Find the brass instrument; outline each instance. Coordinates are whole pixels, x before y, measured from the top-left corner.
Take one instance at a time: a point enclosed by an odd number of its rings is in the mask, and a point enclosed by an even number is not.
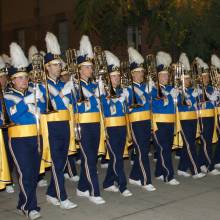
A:
[[[156,59],[155,55],[151,54],[150,54],[146,56],[146,61],[148,77],[152,77],[151,78],[154,82],[157,88],[157,99],[162,99],[164,98],[164,94],[163,93],[160,85],[159,80],[158,74],[156,66],[157,66],[156,63]]]
[[[71,75],[71,78],[73,82],[73,85],[75,85],[75,81],[74,79],[78,80],[77,81],[79,92],[79,100],[78,98],[77,102],[80,103],[87,101],[87,100],[83,93],[82,87],[80,82],[79,67],[78,69],[77,58],[77,53],[76,49],[67,49],[65,55],[66,55],[66,59],[67,63],[68,71]]]
[[[14,124],[10,119],[10,118],[7,111],[5,102],[4,95],[1,84],[0,82],[0,98],[1,102],[2,116],[2,121],[3,121],[1,126],[0,127],[1,128],[7,128],[13,126]],[[8,69],[4,70],[7,71],[7,70]]]
[[[178,62],[177,63],[172,65],[173,75],[173,84],[174,88],[179,89],[181,89],[181,104],[185,106],[188,106],[186,99],[186,93],[185,82],[184,71],[184,67],[182,63]]]
[[[202,76],[202,70],[197,61],[195,59],[192,64],[192,69],[194,77],[194,87],[198,89],[199,89],[199,86],[203,87],[202,88],[202,98],[201,100],[199,96],[198,95],[199,99],[199,103],[201,103],[205,102],[210,101],[208,97],[207,96],[205,87]]]
[[[220,79],[218,69],[214,66],[212,65],[210,69],[210,73],[209,74],[211,79],[212,85],[216,90],[219,90],[220,88]]]
[[[131,83],[129,76],[129,62],[127,61],[121,61],[120,65],[121,81],[121,87],[123,88],[127,88]]]
[[[97,81],[101,76],[105,82],[106,88],[109,94],[108,98],[113,98],[111,99],[118,98],[118,96],[115,91],[112,85],[109,74],[108,73],[108,68],[106,57],[104,52],[100,46],[95,46],[94,49],[94,61],[95,67],[94,76]]]

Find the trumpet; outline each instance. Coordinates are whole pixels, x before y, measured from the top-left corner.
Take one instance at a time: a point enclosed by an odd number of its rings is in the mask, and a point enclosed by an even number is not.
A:
[[[150,54],[146,56],[146,60],[148,80],[149,82],[149,77],[151,77],[151,78],[154,82],[157,88],[157,99],[163,99],[164,97],[159,81],[158,73],[157,71],[156,64],[156,60],[155,55],[151,54]]]
[[[219,74],[218,69],[214,66],[212,65],[210,69],[210,76],[212,84],[213,87],[217,90],[219,90],[220,84],[220,77],[218,76]]]
[[[207,96],[205,87],[204,82],[202,76],[202,70],[198,63],[196,59],[195,59],[192,64],[192,69],[194,77],[194,88],[197,88],[198,89],[201,84],[202,90],[202,99],[199,98],[199,102],[201,103],[210,101],[209,100],[209,98]]]
[[[186,90],[185,86],[184,69],[184,65],[183,67],[182,63],[178,62],[177,63],[172,65],[173,69],[173,84],[174,88],[180,88],[181,90],[181,104],[185,106],[188,106],[186,99]]]
[[[100,46],[95,46],[94,49],[94,59],[95,67],[94,76],[97,81],[101,76],[103,78],[107,89],[109,94],[109,98],[115,99],[113,98],[118,98],[118,96],[115,91],[112,85],[112,83],[110,79],[110,77],[108,73],[108,68],[106,57],[104,52]]]
[[[120,65],[121,81],[121,87],[123,88],[127,88],[131,83],[131,82],[128,75],[129,73],[129,62],[127,61],[121,61]]]
[[[41,82],[45,85],[46,93],[46,112],[44,113],[48,114],[52,113],[57,112],[55,108],[53,107],[51,99],[49,92],[49,89],[47,80],[48,78],[45,68],[44,58],[42,54],[41,53],[37,53],[32,56],[33,75],[32,78],[34,79],[32,79],[35,83],[39,83]]]
[[[86,97],[84,95],[80,81],[79,68],[78,69],[77,58],[77,54],[76,49],[69,49],[65,51],[66,59],[67,63],[68,71],[71,75],[71,78],[73,82],[73,85],[75,85],[75,78],[77,81],[79,92],[79,100],[78,98],[77,102],[80,103],[87,101]]]
[[[1,82],[0,85],[0,98],[1,102],[2,116],[2,120],[3,122],[1,126],[0,127],[1,128],[7,128],[13,126],[14,124],[10,119],[10,118],[7,111],[4,97],[4,91],[3,93]],[[7,67],[6,69],[3,71],[7,71]]]

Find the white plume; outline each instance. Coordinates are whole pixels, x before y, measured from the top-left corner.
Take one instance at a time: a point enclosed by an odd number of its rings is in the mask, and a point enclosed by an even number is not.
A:
[[[11,58],[6,54],[2,54],[2,58],[4,62],[4,63],[11,64]]]
[[[5,68],[5,64],[3,59],[0,55],[0,69],[1,69]]]
[[[200,68],[207,69],[208,69],[208,67],[207,63],[204,62],[201,58],[197,57],[195,58],[198,63],[200,67]]]
[[[108,66],[109,65],[113,65],[115,67],[120,67],[120,62],[119,58],[109,51],[106,50],[105,53],[106,58]]]
[[[141,64],[144,62],[144,58],[142,56],[137,50],[132,47],[130,47],[128,48],[129,62],[131,63],[136,62],[134,63]]]
[[[93,51],[91,43],[88,36],[84,35],[81,38],[80,42],[79,55],[83,55],[81,56],[87,55],[88,58],[92,59],[94,55],[93,56]]]
[[[38,53],[38,48],[37,50],[36,46],[32,45],[29,49],[28,54],[28,59],[30,64],[32,61],[32,57],[33,55]]]
[[[58,42],[57,38],[53,33],[49,32],[47,32],[45,39],[46,42],[47,52],[50,53],[57,55],[60,55],[61,54],[60,47],[59,43]]]
[[[190,71],[190,65],[188,57],[186,54],[187,53],[181,53],[180,58],[179,56],[179,61],[183,66],[184,70],[189,71]]]
[[[217,55],[213,54],[211,57],[211,64],[217,68],[219,68],[220,70],[220,59]]]
[[[163,51],[159,51],[156,56],[156,58],[157,66],[163,64],[165,68],[166,67],[169,67],[172,62],[172,58],[171,58],[170,54]]]
[[[28,61],[22,49],[17,43],[13,42],[10,45],[10,54],[12,61],[12,65],[16,68],[23,68],[28,66]]]
[[[46,55],[45,51],[41,50],[40,53],[43,57],[44,56]]]

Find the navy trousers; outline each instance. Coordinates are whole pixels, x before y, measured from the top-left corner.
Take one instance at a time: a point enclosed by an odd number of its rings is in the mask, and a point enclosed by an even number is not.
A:
[[[40,166],[41,155],[38,151],[37,136],[32,136],[34,137],[13,138],[9,141],[10,151],[14,161],[15,167],[16,165],[19,181],[18,181],[20,188],[19,199],[17,209],[22,210],[27,216],[30,211],[35,210],[39,211],[41,209],[37,205],[36,191]]]
[[[144,121],[140,121],[131,123],[131,128],[132,136],[134,144],[135,151],[136,153],[134,161],[134,165],[132,167],[130,175],[130,178],[134,180],[140,180],[142,185],[152,184],[151,177],[151,175],[149,159],[148,155],[150,147],[151,128],[151,124],[150,120],[146,120]]]
[[[84,192],[88,190],[89,190],[91,196],[100,196],[99,182],[98,180],[97,169],[96,164],[97,166],[97,158],[99,145],[100,137],[100,123],[80,123],[81,133],[80,148],[81,162],[80,179],[78,184],[78,188],[79,190]]]
[[[154,137],[154,142],[156,147],[157,157],[156,167],[155,174],[156,177],[163,175],[164,179],[164,181],[169,181],[173,179],[174,177],[174,172],[172,160],[172,149],[173,141],[174,127],[174,123],[157,123],[158,130],[155,132]]]
[[[64,175],[64,170],[66,165],[68,153],[69,144],[70,140],[70,132],[69,121],[59,121],[57,122],[48,122],[49,138],[50,149],[51,153],[52,163],[52,171],[51,180],[47,190],[47,195],[54,197],[55,197],[61,201],[67,200],[67,196],[65,188]]]
[[[198,162],[198,159],[196,149],[195,140],[196,142],[197,121],[196,118],[195,120],[181,120],[181,125],[182,129],[181,133],[184,144],[183,148],[181,151],[179,164],[178,169],[179,170],[186,172],[189,168],[193,175],[197,174],[201,172]]]
[[[201,141],[201,145],[199,151],[199,165],[202,166],[204,165],[207,166],[209,171],[211,171],[214,169],[213,158],[212,160],[213,148],[212,141],[214,129],[214,117],[203,117],[205,118],[200,118],[199,123],[200,121],[200,126],[201,132],[200,137]]]
[[[76,176],[77,174],[77,172],[75,162],[75,155],[69,155],[67,161],[66,167],[65,169],[65,173],[68,173],[70,177]]]
[[[114,182],[117,182],[119,187],[120,192],[123,192],[126,188],[127,183],[125,174],[124,169],[124,161],[123,156],[126,140],[126,127],[124,126],[120,126],[116,127],[111,127],[107,128],[107,131],[109,138],[107,141],[107,147],[110,158],[108,165],[107,173],[105,179],[103,183],[103,187],[106,188],[111,186],[114,185]]]

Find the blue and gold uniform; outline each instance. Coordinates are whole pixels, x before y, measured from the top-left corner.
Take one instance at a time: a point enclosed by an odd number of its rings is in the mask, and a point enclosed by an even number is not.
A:
[[[158,99],[157,94],[158,96],[158,89],[153,87],[152,94],[152,107],[153,121],[154,137],[154,141],[156,146],[156,150],[158,154],[156,166],[155,175],[157,177],[163,176],[164,181],[171,181],[174,177],[174,173],[172,161],[172,150],[174,130],[175,116],[175,111],[174,102],[173,98],[170,93],[173,87],[169,85],[164,86],[160,85],[165,98]]]
[[[204,98],[204,94],[199,94],[198,103],[198,110],[199,122],[201,145],[199,151],[199,163],[200,167],[203,166],[207,167],[208,170],[211,171],[214,169],[214,165],[212,157],[213,148],[212,145],[213,135],[215,127],[215,108],[214,104],[211,100],[203,100]],[[206,94],[208,97],[208,99],[211,98],[212,94],[213,94],[214,90],[212,86],[208,85],[209,86],[205,86],[205,90]]]
[[[15,67],[11,68],[9,73],[12,81],[19,79],[23,89],[18,90],[20,85],[15,83],[18,81],[14,81],[15,88],[11,88],[6,92],[4,97],[8,114],[11,120],[15,125],[8,128],[9,143],[9,147],[18,173],[20,190],[19,199],[17,209],[20,210],[29,217],[40,216],[39,212],[40,208],[37,206],[36,189],[40,166],[41,154],[41,137],[38,143],[39,130],[37,128],[36,110],[40,113],[43,109],[43,105],[39,102],[36,102],[38,109],[35,109],[34,105],[35,101],[34,94],[27,91],[28,85],[28,81],[26,67],[28,63],[20,47],[15,43],[11,43],[10,48],[11,56],[14,61]],[[38,90],[36,97],[37,101],[42,94]],[[19,56],[19,69],[16,62]],[[23,61],[23,67],[20,66]]]
[[[198,159],[196,150],[196,146],[195,141],[196,143],[197,123],[197,109],[196,104],[197,106],[196,95],[192,87],[188,87],[190,88],[185,88],[185,92],[183,97],[182,94],[179,94],[178,99],[178,104],[179,118],[181,126],[181,133],[184,145],[182,150],[181,148],[180,160],[179,163],[178,170],[185,172],[186,172],[189,168],[192,174],[192,175],[196,175],[201,172],[198,162]],[[186,103],[183,103],[183,102],[185,98]]]
[[[97,172],[96,165],[99,145],[100,137],[100,114],[98,106],[98,101],[95,95],[95,90],[96,92],[97,85],[89,81],[87,82],[81,79],[80,83],[82,88],[83,93],[87,100],[85,102],[77,103],[77,108],[78,110],[76,118],[77,123],[79,123],[80,131],[80,141],[81,163],[81,167],[80,178],[78,188],[81,192],[89,191],[91,196],[95,196],[96,197],[100,196],[100,193]],[[77,97],[80,97],[79,92]]]

